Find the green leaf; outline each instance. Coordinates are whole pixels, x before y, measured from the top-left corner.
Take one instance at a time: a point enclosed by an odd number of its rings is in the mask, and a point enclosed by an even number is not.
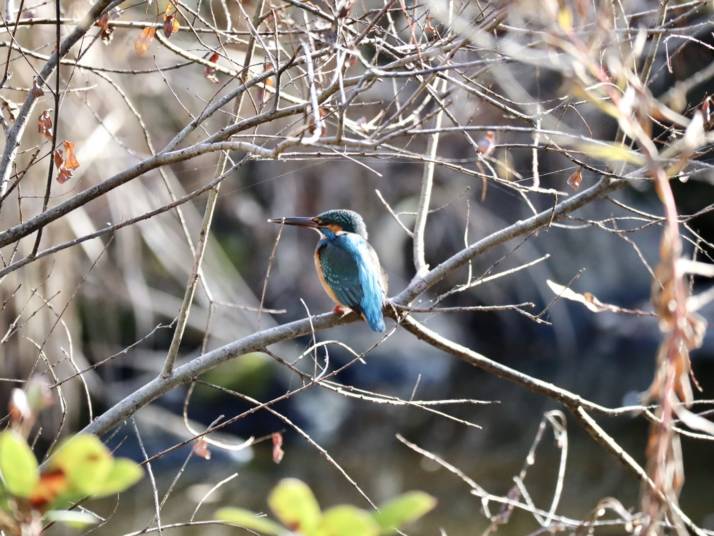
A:
[[[86,512],[75,511],[71,510],[50,510],[45,515],[45,520],[52,522],[56,522],[64,524],[73,528],[81,528],[98,523],[99,519],[97,517]]]
[[[380,527],[374,519],[365,511],[352,506],[342,505],[328,509],[323,515],[315,532],[315,536],[378,536],[380,531]]]
[[[216,518],[239,527],[252,530],[262,534],[278,536],[287,532],[285,529],[270,519],[244,509],[229,507],[218,509],[214,514]]]
[[[101,490],[104,483],[113,467],[113,460],[110,452],[96,436],[88,434],[78,434],[66,440],[60,445],[50,461],[50,469],[61,469],[67,477],[71,488],[87,495],[93,495]]]
[[[268,503],[272,510],[281,522],[290,530],[299,531],[305,534],[310,532],[316,527],[320,517],[320,508],[310,488],[302,481],[295,479],[284,479],[273,489],[268,499]]]
[[[11,430],[0,433],[0,472],[6,490],[12,495],[22,497],[29,497],[39,480],[39,471],[37,461],[32,451],[23,437],[16,432]]]
[[[143,477],[143,470],[139,464],[127,458],[114,459],[110,470],[105,479],[93,494],[94,497],[102,497],[122,492],[132,486]]]
[[[391,534],[403,525],[416,520],[424,515],[435,507],[436,503],[435,498],[423,492],[417,491],[412,491],[404,494],[390,501],[382,506],[373,516],[381,528],[381,534]]]

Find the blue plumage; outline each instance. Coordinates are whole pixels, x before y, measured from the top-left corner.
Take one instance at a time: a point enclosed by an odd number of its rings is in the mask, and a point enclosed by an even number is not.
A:
[[[384,296],[381,269],[374,261],[376,255],[367,241],[357,234],[344,232],[338,234],[330,233],[318,243],[315,254],[319,272],[324,285],[328,286],[339,303],[356,311],[364,317],[372,330],[382,332],[385,328],[382,311]]]
[[[376,253],[367,240],[367,231],[362,217],[354,211],[339,209],[324,212],[313,218],[299,217],[272,219],[271,222],[307,227],[317,230],[322,237],[315,250],[315,266],[323,287],[328,294],[338,305],[354,310],[364,318],[373,331],[384,332],[385,326],[382,310],[386,297],[387,283]]]

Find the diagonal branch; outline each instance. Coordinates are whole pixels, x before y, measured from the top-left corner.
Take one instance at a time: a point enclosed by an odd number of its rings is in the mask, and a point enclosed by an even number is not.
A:
[[[263,349],[273,344],[303,336],[315,331],[354,321],[358,318],[353,314],[341,318],[333,313],[326,313],[313,317],[295,321],[279,326],[260,331],[197,357],[177,368],[167,377],[158,377],[120,401],[88,425],[84,431],[98,434],[105,433],[142,407],[150,403],[177,386],[188,383],[198,376],[226,361],[251,351]],[[590,188],[529,219],[512,224],[454,255],[429,272],[425,276],[414,281],[394,299],[394,303],[404,304],[439,281],[449,273],[463,265],[470,258],[517,237],[527,234],[538,228],[556,220],[611,191],[617,185],[608,179],[603,179]],[[591,410],[606,413],[614,411],[590,402],[586,402],[576,395],[498,364],[489,360],[491,372],[560,401],[581,405]],[[408,319],[404,324],[407,329],[417,329],[413,320]],[[388,305],[388,314],[395,314]]]

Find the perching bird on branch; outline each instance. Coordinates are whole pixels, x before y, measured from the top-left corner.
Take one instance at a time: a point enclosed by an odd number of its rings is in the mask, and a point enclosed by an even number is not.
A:
[[[376,252],[367,241],[367,231],[363,218],[357,213],[350,210],[338,209],[324,212],[314,217],[290,217],[270,219],[269,222],[306,227],[316,230],[321,236],[314,253],[315,267],[324,290],[336,304],[335,313],[346,314],[345,309],[351,309],[361,315],[373,331],[382,332],[385,328],[382,310],[385,301],[387,282]]]

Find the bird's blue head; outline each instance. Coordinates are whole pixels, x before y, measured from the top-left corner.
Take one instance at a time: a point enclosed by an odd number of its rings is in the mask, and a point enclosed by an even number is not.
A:
[[[333,232],[343,231],[357,234],[366,239],[368,237],[365,223],[361,215],[354,211],[343,209],[332,209],[324,212],[313,218],[320,228],[327,227]]]
[[[306,217],[298,217],[276,218],[268,220],[274,223],[283,223],[287,225],[295,225],[307,227],[317,230],[327,237],[338,233],[341,231],[358,234],[366,240],[368,236],[366,226],[362,217],[356,212],[345,209],[334,209],[323,212],[312,218]]]

